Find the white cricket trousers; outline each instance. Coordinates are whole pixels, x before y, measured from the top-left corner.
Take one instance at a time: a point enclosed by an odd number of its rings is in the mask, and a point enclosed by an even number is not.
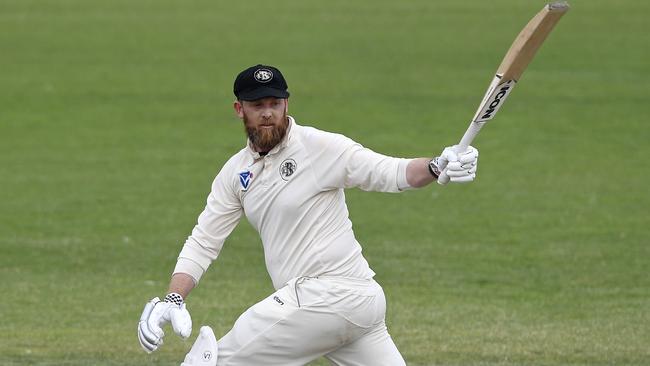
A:
[[[372,279],[366,280],[332,277],[302,277],[290,281],[287,285],[251,307],[239,317],[230,331],[218,341],[219,352],[217,366],[295,366],[304,365],[324,355],[333,365],[350,366],[403,366],[405,362],[388,333],[385,323],[386,302],[382,287]]]

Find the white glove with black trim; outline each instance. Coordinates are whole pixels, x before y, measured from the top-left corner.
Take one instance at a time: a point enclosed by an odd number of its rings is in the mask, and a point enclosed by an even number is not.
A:
[[[138,325],[138,338],[143,349],[148,353],[155,351],[163,342],[164,333],[162,327],[171,321],[173,331],[186,340],[191,334],[192,330],[192,320],[181,295],[176,293],[169,293],[162,302],[157,296],[148,302],[145,306]]]
[[[433,158],[429,164],[429,168],[432,174],[438,178],[443,171],[449,176],[449,181],[456,183],[465,183],[473,181],[476,176],[479,152],[476,148],[469,146],[464,152],[456,153],[457,145],[444,148],[440,156]]]

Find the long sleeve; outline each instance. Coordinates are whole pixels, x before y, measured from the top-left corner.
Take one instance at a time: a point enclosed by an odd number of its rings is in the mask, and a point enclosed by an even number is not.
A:
[[[323,189],[329,189],[357,187],[366,191],[397,192],[410,188],[406,178],[406,168],[411,159],[396,158],[377,153],[342,135],[322,132],[315,130],[310,136],[307,147],[317,166],[317,179]]]
[[[344,188],[357,187],[367,191],[396,192],[409,188],[406,178],[406,167],[411,159],[406,159],[391,157],[377,153],[356,143],[346,150],[343,156],[346,163],[344,184]]]
[[[237,225],[242,215],[242,205],[232,186],[231,172],[227,163],[215,179],[204,210],[198,217],[198,221],[191,234],[187,239],[179,255],[174,273],[188,273],[197,283],[208,268],[213,260],[216,259],[226,239]]]

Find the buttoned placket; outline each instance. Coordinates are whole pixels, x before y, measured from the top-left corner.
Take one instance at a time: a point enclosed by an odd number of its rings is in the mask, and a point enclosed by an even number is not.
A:
[[[271,172],[273,165],[271,156],[267,155],[262,158],[262,164],[263,162],[262,169],[262,186],[266,188],[270,185],[271,176]]]

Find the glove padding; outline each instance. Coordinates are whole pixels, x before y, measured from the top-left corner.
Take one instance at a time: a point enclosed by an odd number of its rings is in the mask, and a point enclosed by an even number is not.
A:
[[[187,354],[183,363],[179,366],[216,366],[218,357],[218,344],[212,328],[208,326],[202,326],[199,331],[199,335],[196,340],[191,349]]]
[[[161,328],[166,324],[171,322],[174,332],[185,339],[191,335],[192,327],[192,320],[184,302],[179,305],[171,302],[161,301],[157,296],[145,305],[143,312],[138,325],[138,337],[141,345],[145,352],[150,353],[156,350],[163,342],[164,332]]]
[[[437,163],[439,169],[445,173],[449,177],[449,181],[456,183],[465,183],[473,181],[476,176],[477,167],[479,154],[477,149],[471,146],[468,147],[464,152],[456,153],[457,145],[446,147],[440,156],[434,159]]]

